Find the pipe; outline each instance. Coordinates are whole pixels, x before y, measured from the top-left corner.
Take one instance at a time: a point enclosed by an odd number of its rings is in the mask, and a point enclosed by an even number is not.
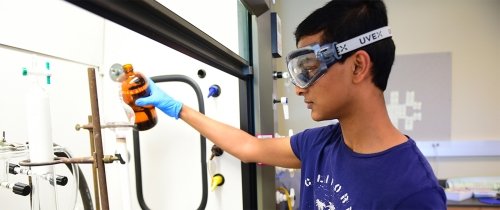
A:
[[[84,209],[85,210],[94,210],[92,204],[92,199],[91,194],[84,175],[82,171],[78,165],[77,168],[78,166],[79,180],[78,186],[79,184],[79,189],[83,205]]]
[[[133,134],[134,157],[136,184],[136,188],[138,201],[140,206],[142,210],[150,210],[145,201],[144,198],[142,183],[142,178],[141,161],[140,156],[141,156],[140,152],[140,148],[139,131],[134,129]]]
[[[194,90],[196,94],[198,100],[199,112],[205,114],[204,101],[203,96],[200,88],[194,80],[184,75],[162,75],[160,76],[155,76],[150,78],[155,82],[182,82],[186,83],[191,86]],[[144,200],[142,185],[142,176],[140,158],[140,152],[139,133],[136,131],[134,131],[134,153],[136,176],[136,182],[137,194],[140,206],[144,210],[149,210]],[[202,198],[198,208],[198,210],[202,210],[206,207],[208,195],[208,190],[206,150],[206,138],[200,134],[201,161],[202,175]]]

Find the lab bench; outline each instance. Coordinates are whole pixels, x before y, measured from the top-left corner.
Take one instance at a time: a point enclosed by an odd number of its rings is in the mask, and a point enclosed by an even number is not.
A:
[[[448,200],[447,202],[448,210],[500,210],[500,204],[489,204],[483,203],[477,200],[478,199],[470,198],[472,199],[468,199],[461,201],[452,201]]]

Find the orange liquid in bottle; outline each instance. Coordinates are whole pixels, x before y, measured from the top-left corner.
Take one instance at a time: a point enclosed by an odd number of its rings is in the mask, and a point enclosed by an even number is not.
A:
[[[130,64],[124,64],[123,67],[126,77],[126,78],[122,83],[122,95],[124,102],[128,104],[133,110],[135,114],[135,123],[138,130],[141,131],[147,130],[153,128],[157,123],[157,116],[156,111],[154,106],[143,106],[145,107],[135,105],[135,101],[136,99],[149,96],[150,94],[148,90],[148,80],[141,73],[133,71],[133,66]]]

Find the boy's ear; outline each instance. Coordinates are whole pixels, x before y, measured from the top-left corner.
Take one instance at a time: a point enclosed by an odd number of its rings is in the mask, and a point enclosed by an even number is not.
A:
[[[366,51],[362,50],[358,50],[353,56],[353,65],[354,63],[353,72],[353,81],[354,83],[358,83],[364,80],[369,78],[370,76],[371,66],[372,68],[371,60],[369,55]]]

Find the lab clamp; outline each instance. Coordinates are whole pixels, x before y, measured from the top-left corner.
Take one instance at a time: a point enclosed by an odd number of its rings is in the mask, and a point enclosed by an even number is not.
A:
[[[46,110],[35,110],[39,113],[28,113],[28,140],[34,136],[37,141],[31,141],[26,144],[16,144],[8,143],[5,139],[5,131],[0,144],[0,187],[10,190],[16,194],[24,196],[30,195],[31,210],[52,209],[58,209],[55,185],[64,186],[68,183],[68,177],[55,174],[53,165],[60,164],[65,164],[75,176],[76,184],[79,187],[85,209],[109,210],[109,205],[105,169],[104,164],[111,163],[118,161],[124,165],[129,159],[122,156],[128,152],[118,152],[113,155],[104,155],[103,148],[101,129],[105,128],[112,129],[126,128],[130,129],[134,128],[134,123],[112,123],[101,125],[97,95],[96,74],[94,68],[88,68],[89,89],[92,115],[88,119],[89,123],[84,125],[76,125],[76,130],[85,129],[89,131],[90,138],[91,156],[85,157],[72,157],[64,148],[52,143],[50,130],[50,126],[38,126],[47,119],[48,123],[41,124],[50,124],[50,113]],[[92,200],[82,173],[76,164],[92,164],[92,172],[94,184],[95,209],[92,205]],[[35,103],[39,107],[48,108],[48,96],[38,92],[33,95],[36,101],[27,101]],[[12,183],[8,181],[9,175],[27,175],[30,183]],[[29,159],[19,161],[17,165],[10,162],[17,158],[22,158],[29,155]],[[47,84],[50,84],[50,73],[36,73],[47,77]],[[23,69],[23,75],[27,76],[34,73]],[[117,143],[123,142],[123,138],[117,139]],[[76,194],[74,200],[76,205]],[[83,185],[86,189],[82,190]],[[47,71],[49,66],[47,62]]]
[[[24,196],[30,196],[30,205],[32,210],[47,209],[57,209],[57,205],[55,195],[55,186],[65,186],[68,184],[69,180],[67,176],[55,174],[53,168],[47,168],[46,163],[38,162],[32,165],[42,166],[37,168],[25,166],[28,160],[21,161],[16,164],[15,162],[20,159],[24,158],[29,155],[29,143],[27,144],[9,143],[6,139],[4,130],[2,139],[0,142],[0,188],[6,189],[17,195]],[[71,156],[68,151],[58,145],[53,145],[54,155],[60,157],[67,157],[65,158],[57,158],[59,161],[66,162],[67,158]],[[79,177],[83,175],[76,166],[71,164],[66,165],[73,174],[74,178],[78,183]],[[24,176],[28,178],[28,183],[18,182],[13,182],[8,178],[11,177],[18,179]],[[75,197],[71,197],[76,204],[76,192]]]
[[[128,163],[128,157],[122,157],[122,155],[128,155],[126,148],[121,154],[117,152],[115,155],[104,155],[103,149],[101,129],[104,128],[114,129],[127,128],[125,127],[133,128],[135,124],[125,123],[109,123],[105,125],[101,125],[100,115],[99,111],[96,78],[95,68],[88,68],[89,89],[92,115],[88,117],[89,124],[83,125],[76,125],[75,130],[85,129],[89,131],[91,151],[92,157],[83,158],[85,162],[81,162],[82,158],[79,159],[74,159],[74,163],[92,163],[92,172],[94,183],[94,193],[96,205],[96,209],[109,210],[109,202],[105,169],[104,163],[111,163],[118,160],[122,164]],[[124,145],[125,138],[117,136],[117,144]]]
[[[15,194],[23,196],[28,196],[31,192],[31,186],[27,184],[20,182],[9,182],[8,177],[8,173],[15,174],[19,173],[14,170],[14,165],[12,165],[8,162],[8,158],[13,158],[18,157],[24,155],[25,147],[24,145],[12,144],[8,143],[5,138],[5,130],[2,135],[2,139],[0,142],[0,187],[11,191]]]

